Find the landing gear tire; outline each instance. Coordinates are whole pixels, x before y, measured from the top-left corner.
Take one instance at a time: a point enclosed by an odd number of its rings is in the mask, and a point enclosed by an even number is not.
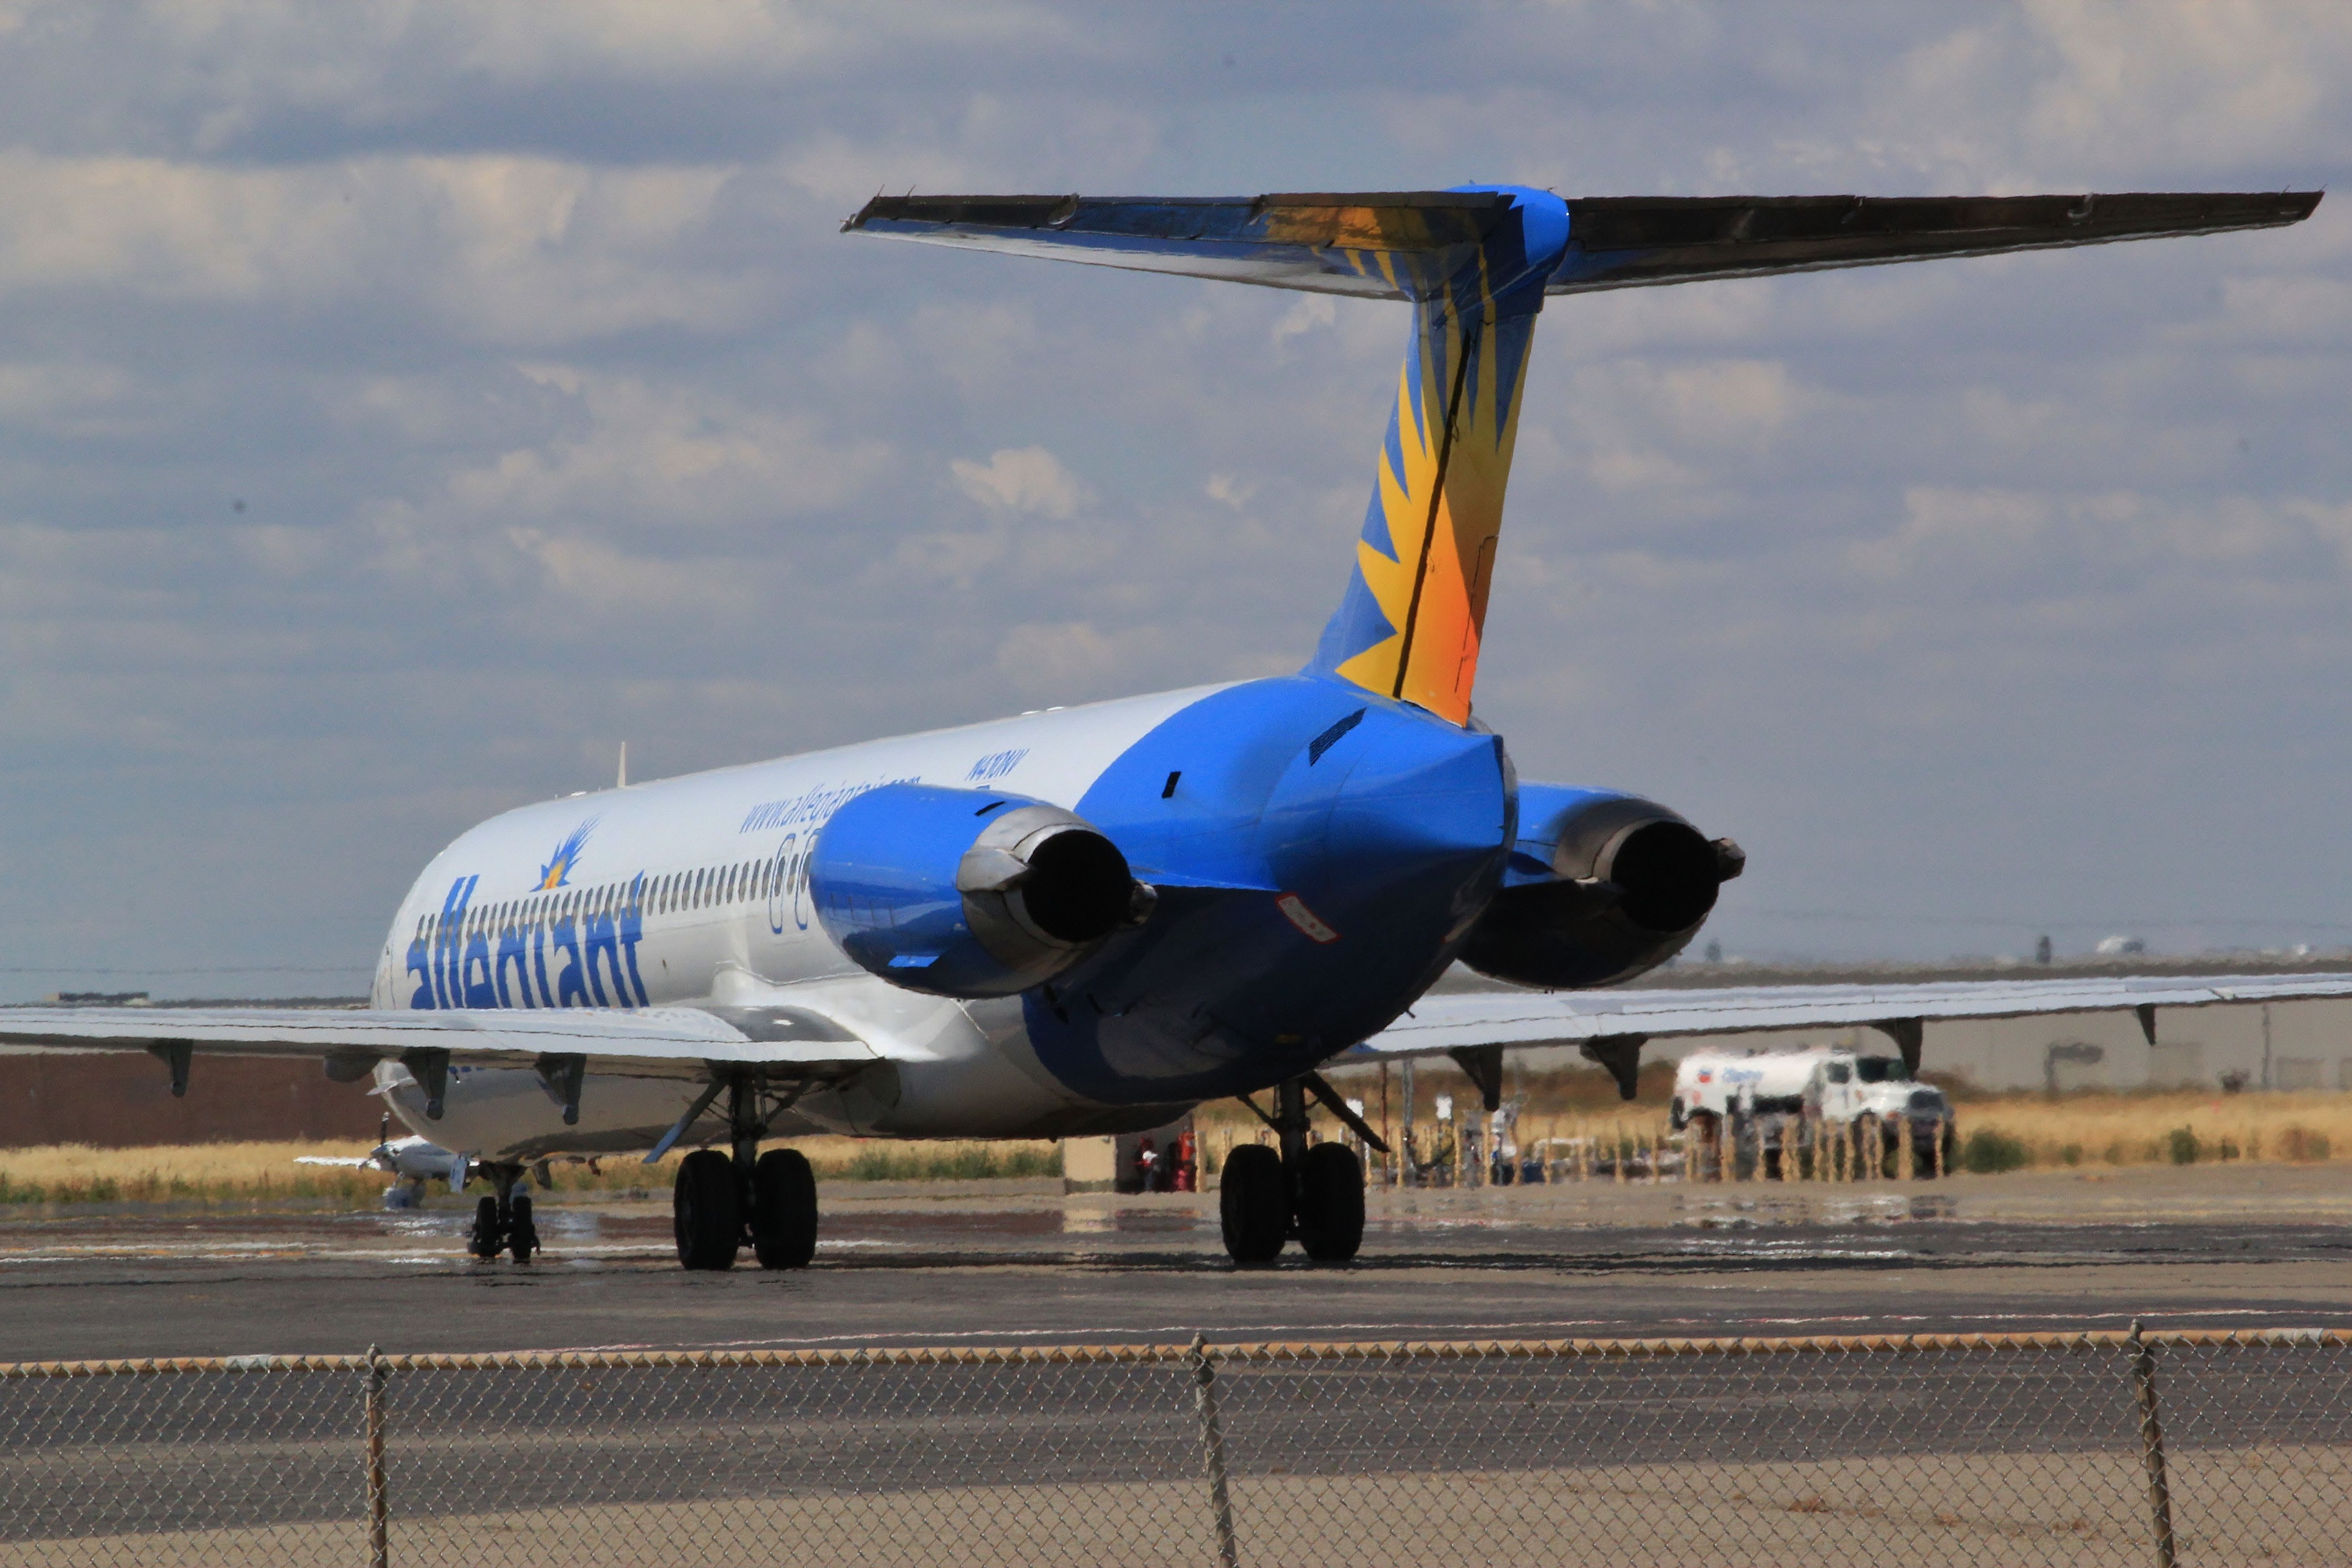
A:
[[[1220,1211],[1224,1246],[1235,1263],[1249,1265],[1269,1263],[1278,1256],[1288,1237],[1291,1205],[1287,1177],[1276,1151],[1260,1144],[1243,1144],[1229,1151],[1221,1177]]]
[[[802,1268],[812,1261],[817,1238],[818,1211],[814,1176],[805,1157],[794,1150],[772,1150],[760,1156],[751,1177],[751,1232],[756,1259],[763,1269]]]
[[[730,1155],[718,1150],[701,1150],[687,1156],[678,1168],[674,1189],[674,1231],[680,1265],[688,1270],[722,1271],[733,1267],[743,1233],[740,1183]]]
[[[1301,1163],[1298,1194],[1298,1234],[1308,1258],[1324,1263],[1349,1262],[1360,1248],[1365,1215],[1363,1171],[1358,1157],[1342,1143],[1318,1143],[1307,1150]]]
[[[473,1257],[486,1260],[495,1258],[502,1251],[503,1239],[498,1200],[494,1196],[485,1195],[478,1201],[475,1216],[467,1248]]]
[[[517,1264],[528,1264],[541,1247],[533,1223],[531,1199],[519,1194],[511,1200],[506,1241],[509,1254]]]

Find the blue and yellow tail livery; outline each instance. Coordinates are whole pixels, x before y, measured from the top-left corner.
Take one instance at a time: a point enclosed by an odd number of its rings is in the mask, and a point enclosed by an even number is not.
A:
[[[1850,196],[1570,199],[1520,186],[1471,185],[1441,192],[1276,195],[1250,198],[1090,198],[1074,195],[878,197],[844,226],[852,232],[1278,288],[1410,301],[1415,318],[1349,584],[1308,668],[1467,724],[1530,341],[1546,297],[1566,293],[2288,225],[2309,216],[2317,194],[2161,194],[1909,198]]]

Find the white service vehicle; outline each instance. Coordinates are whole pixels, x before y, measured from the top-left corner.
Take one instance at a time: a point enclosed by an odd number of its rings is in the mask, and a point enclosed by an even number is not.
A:
[[[1949,1100],[1939,1089],[1916,1081],[1901,1057],[1865,1054],[1849,1047],[1812,1047],[1791,1051],[1697,1051],[1679,1062],[1671,1120],[1678,1130],[1701,1116],[1729,1125],[1741,1139],[1752,1138],[1767,1172],[1776,1174],[1784,1148],[1809,1151],[1838,1137],[1851,1138],[1859,1149],[1876,1137],[1885,1168],[1892,1170],[1907,1123],[1916,1172],[1926,1176],[1948,1170],[1956,1142],[1956,1118]]]

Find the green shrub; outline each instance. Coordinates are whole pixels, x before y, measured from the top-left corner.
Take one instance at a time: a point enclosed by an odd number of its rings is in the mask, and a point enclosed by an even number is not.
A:
[[[1978,1129],[1969,1133],[1963,1143],[1961,1163],[1965,1169],[1973,1173],[1992,1173],[2020,1169],[2028,1163],[2028,1149],[2021,1139],[1990,1129]]]
[[[2184,1126],[2173,1130],[2165,1135],[2162,1147],[2170,1163],[2178,1166],[2196,1163],[2204,1151],[2192,1127]]]
[[[2331,1150],[2330,1140],[2326,1133],[2290,1123],[2278,1133],[2280,1155],[2286,1160],[2299,1163],[2326,1161],[2329,1158]]]

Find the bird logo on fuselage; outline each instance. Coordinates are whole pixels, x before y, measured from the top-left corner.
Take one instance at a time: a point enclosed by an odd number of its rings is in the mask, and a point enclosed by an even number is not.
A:
[[[586,840],[599,820],[592,817],[579,826],[558,845],[550,861],[541,867],[536,890],[546,891],[564,887]]]

